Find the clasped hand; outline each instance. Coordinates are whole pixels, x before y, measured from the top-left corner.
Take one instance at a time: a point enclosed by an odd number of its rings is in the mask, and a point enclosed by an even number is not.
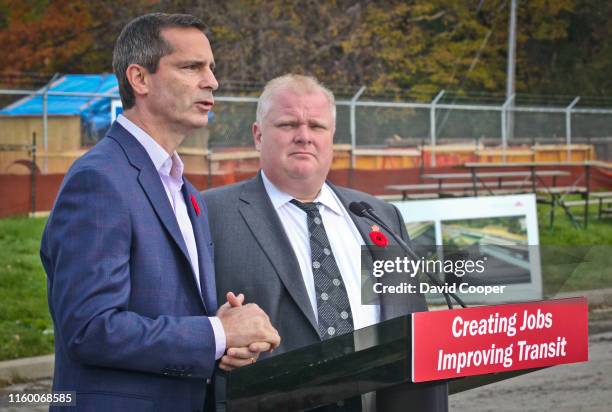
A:
[[[254,363],[262,352],[271,352],[279,346],[281,339],[277,331],[272,325],[268,316],[257,304],[243,304],[245,298],[243,294],[236,295],[232,292],[228,292],[226,296],[227,300],[218,310],[216,315],[221,320],[226,336],[226,353],[221,359],[219,366],[223,370],[228,371]]]

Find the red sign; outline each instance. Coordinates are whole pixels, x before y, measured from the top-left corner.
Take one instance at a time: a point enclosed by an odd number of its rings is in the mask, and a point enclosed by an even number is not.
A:
[[[412,313],[412,382],[419,382],[452,378],[588,361],[588,307],[585,297],[534,302],[476,307],[462,309]]]

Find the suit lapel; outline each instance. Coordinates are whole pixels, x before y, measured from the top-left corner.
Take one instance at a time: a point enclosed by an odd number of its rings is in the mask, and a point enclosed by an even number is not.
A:
[[[203,202],[200,200],[197,192],[190,182],[183,178],[184,183],[182,191],[188,211],[189,217],[191,221],[194,233],[198,255],[199,271],[199,276],[203,301],[207,313],[212,313],[217,309],[216,294],[216,287],[214,277],[214,268],[211,253],[210,241],[205,234],[204,229],[206,216],[204,212]],[[198,215],[192,202],[192,195],[198,205],[201,214]]]
[[[260,173],[255,178],[246,183],[240,197],[239,211],[263,252],[269,259],[286,289],[310,323],[318,336],[318,327],[312,306],[306,290],[297,259],[279,218],[267,194]]]
[[[141,185],[160,220],[174,241],[180,249],[184,257],[189,261],[189,255],[177,221],[162,183],[156,171],[146,170],[142,170],[138,178]]]
[[[349,211],[349,204],[354,201],[359,201],[364,199],[353,198],[349,192],[343,191],[329,182],[326,182],[336,194],[351,217],[362,237],[370,253],[365,256],[365,262],[361,262],[368,267],[373,267],[373,261],[377,259],[388,259],[382,252],[379,257],[376,252],[380,248],[374,244],[370,238],[370,233],[374,224],[367,219],[356,216]],[[397,300],[384,294],[380,294],[380,320],[382,321],[396,317],[405,314],[405,305],[397,305]],[[380,228],[381,231],[386,234],[391,246],[398,246],[393,239],[384,229]],[[371,284],[365,285],[362,277],[362,287],[371,287]],[[368,281],[374,281],[373,277],[369,275]],[[384,222],[391,227],[394,227],[388,222]]]
[[[327,184],[335,193],[341,202],[359,231],[366,245],[374,245],[369,236],[373,223],[366,219],[358,217],[351,213],[349,207],[350,203],[354,201],[358,201],[361,199],[351,199],[348,194],[341,191],[328,181]]]
[[[108,135],[120,144],[127,156],[130,163],[140,170],[138,181],[163,225],[181,251],[185,258],[189,261],[189,255],[169,200],[158,173],[146,151],[130,133],[122,127],[119,123],[115,122],[108,134]]]
[[[122,127],[119,123],[115,122],[108,133],[108,136],[116,141],[122,148],[126,154],[129,162],[140,171],[138,178],[139,183],[156,213],[162,224],[180,250],[184,258],[190,263],[190,260],[187,248],[171,205],[158,173],[145,149],[142,146],[129,132]],[[197,286],[194,279],[193,270],[190,273],[195,288]]]

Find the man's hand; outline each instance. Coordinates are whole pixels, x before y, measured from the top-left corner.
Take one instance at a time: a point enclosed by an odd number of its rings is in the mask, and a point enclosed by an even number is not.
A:
[[[280,337],[277,331],[270,323],[269,317],[255,304],[242,305],[244,301],[244,295],[235,296],[233,292],[228,292],[227,297],[227,302],[220,307],[217,314],[223,325],[226,335],[226,346],[229,348],[226,355],[221,358],[220,368],[227,371],[254,363],[261,352],[272,350],[280,345]]]
[[[255,342],[247,347],[237,348],[230,348],[227,350],[227,354],[222,357],[219,366],[222,370],[228,371],[255,363],[258,358],[260,353],[268,351],[271,349],[271,345],[266,342]]]

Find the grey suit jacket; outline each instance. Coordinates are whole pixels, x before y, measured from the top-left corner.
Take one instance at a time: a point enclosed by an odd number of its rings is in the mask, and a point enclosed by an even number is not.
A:
[[[320,341],[315,315],[304,284],[297,259],[279,218],[268,196],[260,172],[256,177],[239,183],[202,192],[207,205],[213,243],[218,302],[224,302],[227,291],[245,294],[247,302],[256,303],[267,313],[282,339],[281,345],[274,351],[274,355],[279,354]],[[365,193],[332,185],[328,183],[346,209],[352,201],[365,201],[372,205],[380,217],[407,242],[408,237],[402,217],[396,207]],[[403,305],[381,305],[381,321],[418,311],[427,311],[426,302],[422,296],[416,294]],[[364,219],[351,215],[366,244],[372,245],[369,235],[372,223]],[[394,239],[388,236],[391,245]],[[269,354],[265,353],[260,358],[264,358]]]

